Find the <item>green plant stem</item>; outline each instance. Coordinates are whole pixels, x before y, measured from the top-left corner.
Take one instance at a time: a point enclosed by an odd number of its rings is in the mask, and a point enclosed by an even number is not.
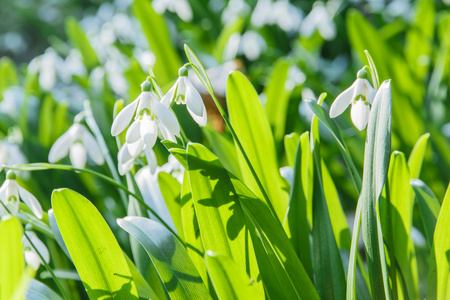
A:
[[[36,253],[39,257],[41,261],[41,262],[50,274],[55,283],[56,284],[66,300],[70,300],[71,298],[56,276],[51,268],[45,260],[26,232],[27,231],[24,231],[24,235]],[[10,211],[6,205],[1,201],[0,202],[7,212],[11,215],[12,215]]]
[[[136,200],[154,215],[169,231],[181,241],[181,240],[177,233],[173,231],[169,225],[149,206],[145,202],[143,199],[136,194],[128,190],[128,188],[117,182],[114,179],[100,173],[87,169],[82,169],[76,168],[70,165],[53,164],[45,163],[32,163],[28,164],[9,166],[5,166],[6,169],[19,170],[27,171],[50,170],[50,169],[65,170],[87,173],[98,177],[122,190],[129,195],[133,196]]]
[[[115,181],[121,182],[121,180],[108,148],[101,132],[95,120],[90,105],[90,103],[87,99],[84,103],[84,110],[86,114],[86,121],[88,125],[92,131],[95,137],[105,159],[112,176]],[[126,195],[123,190],[118,190],[123,203],[125,210],[127,210],[128,203]]]

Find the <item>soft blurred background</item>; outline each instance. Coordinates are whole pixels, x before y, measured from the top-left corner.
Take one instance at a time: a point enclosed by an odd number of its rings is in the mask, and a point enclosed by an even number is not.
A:
[[[276,140],[280,168],[287,165],[283,139],[286,134],[308,130],[312,113],[301,99],[316,99],[321,92],[329,93],[324,105],[329,107],[336,96],[354,82],[357,71],[368,63],[363,52],[368,49],[378,69],[380,80],[392,79],[393,97],[393,150],[403,151],[408,156],[418,138],[427,132],[431,133],[430,144],[420,178],[430,186],[439,199],[443,198],[450,176],[449,70],[450,66],[450,2],[429,0],[315,1],[227,0],[118,0],[114,1],[32,0],[0,1],[0,151],[4,163],[46,162],[51,145],[73,123],[73,118],[82,108],[83,101],[89,98],[96,119],[114,158],[118,148],[109,133],[113,115],[114,102],[121,98],[127,103],[135,99],[151,65],[161,86],[166,91],[176,79],[178,68],[187,61],[183,54],[183,44],[188,43],[209,71],[216,92],[226,104],[226,75],[236,68],[248,76],[256,88],[265,107]],[[45,210],[50,208],[50,195],[53,188],[66,187],[73,188],[92,199],[115,231],[115,218],[127,212],[118,204],[118,192],[91,176],[60,171],[22,173],[22,181],[40,200]],[[353,215],[357,199],[335,141],[325,129],[320,133],[325,146],[322,155],[327,162],[338,187],[344,207]],[[338,120],[358,169],[362,170],[365,132],[359,132],[352,126],[348,111]],[[189,139],[209,145],[208,136],[182,110],[174,108]],[[211,100],[204,91],[204,100],[208,108],[210,126],[228,137],[228,133],[215,111]],[[160,165],[167,160],[167,152],[158,144],[157,153]],[[127,243],[126,232],[116,231],[118,235]],[[109,174],[106,166],[92,168]],[[421,230],[422,224],[415,219],[414,226]]]

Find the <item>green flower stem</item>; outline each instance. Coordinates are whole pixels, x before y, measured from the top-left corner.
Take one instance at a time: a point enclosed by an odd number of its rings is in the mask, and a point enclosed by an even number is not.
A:
[[[25,230],[24,231],[24,235],[32,247],[39,257],[42,263],[49,273],[63,295],[64,299],[68,300],[72,299],[71,298],[54,273],[52,269],[45,260],[37,248],[27,234]],[[10,211],[2,201],[0,201],[0,202],[7,212],[11,215],[12,215]]]
[[[87,99],[84,103],[84,110],[86,114],[86,121],[88,125],[92,131],[97,141],[113,178],[117,182],[121,182],[121,180],[108,148],[101,132],[95,120],[90,105],[90,103]],[[118,190],[123,203],[125,210],[127,210],[128,203],[126,195],[123,190]]]
[[[177,233],[173,231],[169,225],[149,206],[145,202],[143,199],[136,194],[128,190],[128,188],[117,182],[112,178],[92,170],[88,169],[84,169],[76,168],[70,165],[66,165],[45,163],[29,163],[31,164],[26,164],[10,166],[5,166],[5,168],[15,170],[31,171],[46,170],[56,169],[59,170],[66,170],[87,173],[98,177],[109,183],[122,190],[127,194],[132,196],[142,205],[156,217],[161,223],[164,226],[176,237],[181,241],[181,240]]]

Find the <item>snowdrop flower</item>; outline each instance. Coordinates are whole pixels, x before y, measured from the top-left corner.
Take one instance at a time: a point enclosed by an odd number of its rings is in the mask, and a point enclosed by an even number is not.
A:
[[[97,142],[93,135],[89,132],[85,126],[77,122],[75,122],[62,136],[58,138],[51,148],[48,159],[50,163],[54,163],[60,160],[69,154],[70,160],[73,166],[77,168],[84,168],[88,155],[92,160],[92,161],[98,165],[102,165],[104,162],[104,158]]]
[[[6,176],[6,180],[0,188],[0,200],[3,205],[0,205],[0,219],[8,215],[8,211],[2,206],[6,206],[6,207],[12,215],[17,215],[19,208],[19,198],[23,201],[40,220],[43,215],[42,208],[40,204],[34,196],[29,192],[23,188],[18,184],[16,180],[16,176],[14,172],[10,170]]]
[[[39,256],[28,240],[24,235],[22,241],[24,250],[24,254],[26,263],[32,267],[36,272],[42,262]],[[30,231],[25,231],[28,237],[41,255],[48,264],[50,261],[50,257],[49,252],[47,248],[43,242],[39,239],[35,233]]]
[[[0,141],[0,171],[2,171],[5,164],[6,165],[23,164],[27,163],[27,161],[24,155],[21,151],[19,145],[5,141]],[[23,173],[23,170],[19,172]]]
[[[154,10],[160,14],[164,13],[167,10],[177,14],[179,18],[183,20],[185,22],[189,22],[192,20],[193,16],[192,10],[187,0],[155,0],[151,2],[154,9]]]
[[[188,72],[187,68],[183,66],[183,67],[179,69],[179,77],[174,85],[166,94],[161,101],[166,107],[169,107],[173,100],[177,104],[185,104],[189,113],[196,122],[201,126],[205,126],[207,122],[207,118],[206,109],[201,96],[188,77]]]
[[[118,168],[119,174],[123,176],[133,168],[135,160],[139,157],[143,151],[145,155],[147,160],[148,166],[153,173],[157,166],[156,156],[152,148],[150,148],[146,145],[142,139],[139,140],[131,144],[125,142],[119,151],[118,156]]]
[[[125,130],[132,120],[134,115],[136,114],[134,121],[127,130],[126,137],[126,143],[133,144],[141,139],[149,149],[153,148],[157,138],[158,128],[165,139],[176,142],[175,136],[179,136],[180,132],[178,121],[173,112],[160,102],[156,94],[151,91],[152,85],[150,81],[146,80],[141,86],[143,91],[136,99],[121,110],[114,120],[111,130],[111,135],[116,136]],[[135,148],[142,150],[144,145],[138,144]]]
[[[358,72],[356,81],[346,90],[341,93],[334,101],[330,109],[330,117],[334,118],[343,113],[350,104],[352,105],[351,112],[351,119],[356,128],[361,131],[367,126],[370,110],[370,106],[372,103],[376,94],[376,90],[371,85],[367,79],[368,75],[366,69],[362,69]]]
[[[311,37],[317,29],[319,33],[325,40],[333,40],[336,35],[336,27],[332,20],[332,15],[331,17],[329,13],[323,2],[318,1],[314,3],[313,9],[305,18],[302,22],[300,28],[300,34],[305,37]]]

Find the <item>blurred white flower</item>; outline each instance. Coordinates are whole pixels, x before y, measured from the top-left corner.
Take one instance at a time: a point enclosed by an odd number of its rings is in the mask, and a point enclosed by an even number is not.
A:
[[[192,20],[193,16],[192,10],[187,0],[153,0],[152,3],[153,8],[157,13],[162,14],[167,10],[177,14],[179,18],[185,22],[189,22]]]
[[[68,131],[58,138],[50,150],[48,159],[50,163],[55,163],[69,154],[70,160],[73,166],[77,168],[84,168],[88,155],[95,164],[102,165],[104,162],[104,158],[97,142],[93,135],[89,132],[85,126],[76,122],[70,127]]]
[[[36,272],[42,262],[39,256],[28,240],[24,235],[22,238],[24,253],[26,263],[32,267]],[[25,231],[28,237],[46,262],[46,263],[50,263],[50,257],[49,252],[47,248],[44,243],[40,240],[34,232],[30,231]]]
[[[367,79],[368,75],[366,69],[362,69],[357,73],[357,78],[353,84],[339,95],[338,96],[333,103],[330,109],[330,117],[334,118],[343,113],[350,104],[352,105],[351,112],[351,119],[356,128],[361,131],[367,126],[370,110],[370,106],[375,98],[376,92]]]
[[[312,36],[317,29],[320,35],[326,40],[331,40],[335,38],[336,34],[336,27],[333,22],[332,17],[327,10],[324,4],[320,1],[316,1],[311,11],[305,18],[302,22],[300,28],[300,35],[307,38]]]
[[[176,142],[175,136],[179,136],[180,132],[180,128],[177,120],[173,112],[159,101],[157,95],[151,91],[151,84],[147,79],[141,86],[143,91],[136,99],[121,110],[114,120],[111,130],[112,136],[116,136],[125,130],[132,120],[136,112],[135,120],[130,126],[127,131],[126,138],[126,143],[133,144],[141,139],[151,150],[156,142],[158,130],[159,129],[164,138]]]
[[[258,59],[262,52],[268,47],[263,37],[258,33],[254,31],[250,30],[244,33],[240,39],[239,50],[238,52],[244,54],[248,59],[253,61]]]
[[[0,171],[2,171],[5,164],[6,165],[24,164],[28,162],[27,161],[25,157],[21,151],[19,147],[19,145],[5,141],[0,141]],[[28,174],[28,173],[21,171],[19,172],[21,173]]]
[[[207,118],[206,109],[201,96],[197,90],[193,85],[188,77],[188,71],[186,67],[181,67],[179,73],[179,77],[174,85],[166,94],[162,99],[161,102],[163,104],[167,107],[169,107],[173,100],[177,104],[185,104],[189,113],[195,121],[201,126],[205,126],[207,122]]]
[[[279,169],[280,173],[280,174],[290,185],[291,187],[293,184],[293,176],[294,178],[293,170],[291,166],[286,166]]]
[[[14,172],[10,170],[7,174],[6,179],[2,186],[0,188],[0,200],[4,205],[0,205],[0,219],[8,215],[7,210],[2,206],[6,206],[12,215],[17,215],[19,208],[19,200],[22,200],[31,210],[35,214],[37,218],[41,219],[43,214],[41,205],[33,195],[18,184],[16,180],[16,176]]]
[[[227,24],[235,22],[239,16],[244,16],[244,17],[248,15],[250,11],[250,8],[248,4],[243,0],[230,0],[224,10],[223,10],[221,19],[223,24]]]

